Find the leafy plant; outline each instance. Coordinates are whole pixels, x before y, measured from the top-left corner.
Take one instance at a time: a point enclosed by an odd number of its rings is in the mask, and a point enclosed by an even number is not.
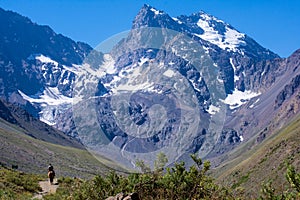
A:
[[[27,174],[13,170],[7,169],[1,166],[0,171],[0,199],[27,199],[31,197],[32,197],[33,193],[40,191],[41,189],[38,183],[38,182],[42,177],[37,175],[29,174]]]
[[[296,173],[295,167],[290,165],[288,165],[286,176],[286,178],[292,187],[295,188],[299,195],[300,197],[300,173]]]
[[[290,165],[287,165],[286,180],[290,183],[290,187],[288,188],[284,191],[280,192],[276,191],[272,183],[272,181],[269,181],[262,186],[260,199],[269,199],[274,200],[285,199],[289,200],[296,199],[300,199],[300,174],[296,172],[295,167]]]
[[[154,162],[155,170],[151,172],[149,167],[142,161],[138,161],[140,168],[145,173],[134,173],[127,176],[123,176],[119,175],[114,172],[110,172],[106,177],[98,176],[89,181],[85,181],[73,190],[68,198],[69,199],[104,199],[110,196],[113,196],[120,193],[130,193],[137,192],[141,199],[233,199],[233,198],[229,190],[215,184],[213,179],[206,174],[210,167],[210,163],[207,161],[203,163],[201,159],[193,155],[192,158],[195,161],[196,165],[192,166],[187,170],[184,162],[177,163],[172,167],[163,170],[164,166],[167,162],[166,156],[162,154],[158,154],[157,160]]]

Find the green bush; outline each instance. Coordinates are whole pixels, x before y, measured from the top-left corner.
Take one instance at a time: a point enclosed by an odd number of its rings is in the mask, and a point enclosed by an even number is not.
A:
[[[8,169],[1,167],[0,170],[0,199],[28,199],[35,193],[42,190],[41,189],[38,183],[38,181],[42,178],[39,176],[31,174],[27,174],[13,170]]]
[[[201,160],[194,155],[191,156],[195,163],[194,165],[187,169],[184,162],[174,164],[174,166],[164,169],[164,165],[168,162],[164,155],[159,155],[157,160],[154,162],[155,170],[151,172],[149,167],[142,161],[139,161],[141,170],[145,173],[132,173],[127,176],[124,176],[112,171],[105,176],[96,176],[90,180],[83,180],[76,178],[63,177],[58,179],[59,187],[55,194],[51,194],[44,196],[44,200],[54,200],[58,199],[75,200],[82,200],[80,199],[90,200],[105,199],[110,196],[114,196],[120,193],[137,193],[141,199],[194,199],[244,199],[241,193],[238,192],[238,187],[231,190],[215,183],[214,179],[207,174],[210,168],[210,162]],[[31,175],[11,170],[0,168],[0,199],[18,199],[23,200],[32,198],[33,194],[37,192],[41,189],[37,184],[41,177],[35,175]],[[287,168],[286,178],[290,185],[283,191],[276,191],[270,181],[263,185],[259,199],[300,199],[300,175],[293,166],[288,165]]]
[[[285,191],[276,191],[273,186],[272,181],[268,181],[267,183],[263,184],[261,191],[261,195],[259,199],[281,200],[283,199],[287,200],[300,199],[300,173],[297,173],[294,167],[290,165],[287,165],[287,167],[286,178],[290,185]]]
[[[233,198],[229,190],[214,183],[214,180],[206,174],[210,167],[210,163],[206,162],[202,163],[202,160],[193,155],[192,157],[196,164],[197,165],[191,166],[187,171],[184,162],[176,163],[173,167],[163,170],[164,165],[168,162],[164,155],[159,155],[157,160],[155,162],[155,170],[151,173],[149,167],[145,165],[143,161],[138,161],[139,166],[144,173],[135,173],[125,176],[120,175],[112,171],[106,177],[98,176],[94,177],[92,180],[84,181],[78,185],[73,184],[70,188],[72,188],[67,199],[77,200],[82,199],[104,199],[110,196],[114,196],[119,193],[130,193],[134,192],[138,193],[141,199],[233,199]]]

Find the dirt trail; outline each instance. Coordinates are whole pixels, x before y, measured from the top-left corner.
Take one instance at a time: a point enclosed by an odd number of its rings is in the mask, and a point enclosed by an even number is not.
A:
[[[39,184],[42,189],[42,191],[35,195],[32,199],[43,199],[43,196],[49,194],[55,193],[59,185],[58,186],[57,180],[54,180],[54,184],[52,185],[48,182],[50,181],[40,181]]]

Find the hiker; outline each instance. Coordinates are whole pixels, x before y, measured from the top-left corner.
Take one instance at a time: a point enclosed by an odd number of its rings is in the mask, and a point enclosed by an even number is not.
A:
[[[48,177],[50,181],[51,186],[53,183],[53,182],[55,175],[54,169],[52,165],[50,164],[49,163],[48,170]]]

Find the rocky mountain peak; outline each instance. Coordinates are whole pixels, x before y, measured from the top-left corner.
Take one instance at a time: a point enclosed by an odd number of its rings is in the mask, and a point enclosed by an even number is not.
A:
[[[146,4],[140,9],[140,10],[135,18],[133,22],[132,29],[135,29],[145,27],[157,27],[166,28],[178,31],[180,31],[184,29],[183,27],[184,25],[179,24],[171,17],[163,11],[161,11],[157,9]]]

